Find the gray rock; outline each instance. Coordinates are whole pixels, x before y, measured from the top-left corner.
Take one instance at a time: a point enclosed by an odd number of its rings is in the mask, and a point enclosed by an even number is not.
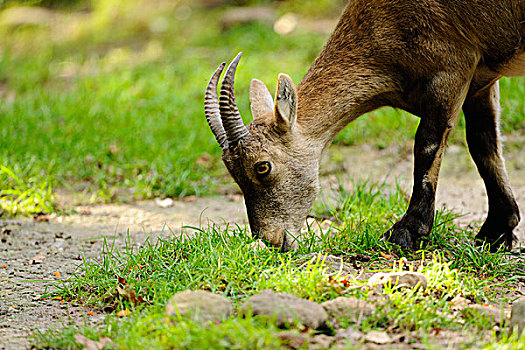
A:
[[[275,293],[269,290],[265,290],[259,294],[248,298],[239,310],[239,314],[244,315],[265,315],[275,319],[276,324],[280,327],[285,327],[294,325],[298,323],[312,329],[318,329],[324,326],[328,316],[323,307],[316,303],[307,300],[301,299],[286,293]]]
[[[377,273],[370,278],[368,282],[369,286],[373,287],[390,283],[394,286],[412,288],[419,287],[423,289],[427,289],[427,280],[425,276],[421,273],[415,272],[404,271],[402,272],[382,273]]]
[[[323,303],[320,305],[324,308],[328,315],[328,319],[332,326],[336,328],[340,327],[340,320],[346,320],[355,322],[362,317],[368,317],[372,315],[376,309],[375,306],[363,300],[353,297],[339,297],[337,298]]]
[[[481,305],[476,304],[465,307],[461,312],[466,318],[475,318],[484,317],[489,319],[491,323],[498,325],[502,324],[502,320],[503,322],[505,317],[501,309],[494,307],[489,307]]]
[[[520,300],[514,302],[512,306],[511,313],[511,317],[509,325],[511,332],[516,327],[519,335],[525,330],[525,298],[521,298]]]
[[[200,290],[192,291],[188,290],[175,294],[169,301],[166,307],[165,314],[169,316],[179,317],[179,315],[183,317],[189,317],[195,321],[204,323],[207,322],[219,322],[231,316],[233,312],[233,307],[229,299],[222,296],[205,291]]]

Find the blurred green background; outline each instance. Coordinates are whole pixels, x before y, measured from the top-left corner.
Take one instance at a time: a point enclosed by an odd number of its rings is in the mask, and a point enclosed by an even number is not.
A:
[[[249,82],[254,76],[264,81],[273,93],[278,73],[286,72],[298,83],[321,49],[345,4],[343,0],[224,1],[220,0],[180,1],[155,0],[141,1],[107,0],[0,0],[0,189],[0,206],[4,215],[57,211],[55,193],[83,193],[88,201],[114,201],[167,196],[206,195],[225,192],[223,184],[231,182],[220,160],[221,152],[206,123],[203,113],[203,94],[208,79],[220,62],[231,60],[239,50],[244,52],[236,80],[237,101],[245,122],[251,121],[248,99]],[[335,140],[336,144],[353,145],[367,142],[379,148],[412,138],[419,119],[398,111],[382,109],[361,118],[347,127]],[[502,102],[505,116],[502,125],[503,132],[519,132],[524,129],[525,86],[523,78],[502,81]]]

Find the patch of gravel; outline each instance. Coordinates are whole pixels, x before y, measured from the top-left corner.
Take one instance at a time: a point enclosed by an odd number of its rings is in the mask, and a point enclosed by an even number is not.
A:
[[[45,330],[51,327],[58,327],[71,321],[92,323],[101,322],[104,318],[103,314],[87,315],[89,310],[57,300],[41,299],[47,287],[57,280],[65,280],[82,260],[82,256],[91,259],[98,257],[103,247],[103,239],[114,240],[117,247],[124,245],[128,235],[132,242],[138,244],[147,238],[178,234],[183,225],[197,226],[207,224],[207,219],[217,223],[238,222],[242,224],[245,216],[242,201],[222,198],[198,198],[190,202],[177,201],[169,208],[161,208],[152,201],[144,201],[128,204],[103,204],[74,206],[75,215],[40,217],[38,221],[28,218],[16,220],[0,221],[0,350],[29,348],[29,335],[36,330]]]
[[[231,195],[227,197],[198,198],[187,201],[175,201],[166,207],[161,207],[153,201],[143,201],[127,204],[70,205],[76,213],[66,216],[50,216],[48,222],[35,221],[31,219],[0,221],[0,349],[23,349],[29,346],[28,335],[37,329],[42,330],[71,321],[82,322],[101,322],[103,315],[88,316],[85,309],[55,300],[42,300],[41,296],[52,281],[59,279],[54,273],[59,272],[62,280],[72,273],[84,254],[89,259],[99,256],[104,238],[114,239],[117,246],[124,245],[128,230],[131,241],[139,243],[148,237],[155,237],[179,233],[182,225],[204,226],[210,221],[218,223],[237,223],[242,225],[247,223],[243,201],[237,196]],[[412,160],[411,143],[380,150],[366,146],[348,148],[332,147],[326,156],[322,170],[322,188],[332,188],[335,182],[333,174],[344,173],[343,178],[358,178],[395,184],[397,180],[409,195],[411,188]],[[466,150],[462,147],[452,146],[448,150],[443,162],[438,191],[438,208],[444,205],[468,214],[456,220],[460,225],[469,225],[484,218],[487,207],[483,184]],[[525,169],[521,152],[506,152],[507,165],[513,189],[521,208],[525,208]],[[517,234],[523,241],[525,237],[525,220],[517,227]],[[336,152],[344,155],[340,161],[334,161]]]

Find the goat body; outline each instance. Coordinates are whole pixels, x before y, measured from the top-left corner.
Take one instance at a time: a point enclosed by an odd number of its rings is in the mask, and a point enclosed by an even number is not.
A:
[[[384,106],[400,108],[420,117],[414,145],[414,182],[412,196],[406,214],[384,235],[392,242],[409,249],[418,249],[421,237],[429,234],[433,226],[435,195],[441,161],[449,135],[455,126],[462,108],[465,116],[467,140],[470,152],[485,183],[489,205],[488,217],[476,237],[496,248],[503,243],[510,247],[515,238],[513,231],[520,219],[519,209],[511,191],[502,156],[498,130],[499,108],[498,80],[503,76],[525,75],[525,0],[419,0],[351,0],[331,36],[297,88],[285,73],[279,76],[275,102],[262,82],[252,79],[250,94],[254,121],[247,126],[243,124],[236,106],[233,90],[233,78],[240,55],[230,65],[221,89],[220,104],[215,87],[224,64],[217,70],[208,86],[206,98],[206,117],[223,150],[223,160],[230,173],[243,191],[252,233],[285,250],[295,247],[293,237],[298,234],[318,191],[318,170],[322,152],[345,126],[362,114]]]

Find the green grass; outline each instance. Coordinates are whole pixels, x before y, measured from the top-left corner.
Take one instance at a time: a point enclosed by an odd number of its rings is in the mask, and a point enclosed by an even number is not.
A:
[[[26,169],[21,169],[16,165],[13,169],[8,165],[0,165],[0,218],[4,216],[31,215],[36,215],[50,213],[57,210],[55,200],[51,186],[44,175],[36,173],[30,163]]]
[[[0,23],[0,115],[0,155],[12,166],[22,169],[32,167],[36,173],[43,173],[51,186],[95,194],[95,200],[104,201],[162,196],[202,195],[216,193],[217,185],[229,180],[220,159],[220,151],[205,121],[203,114],[203,92],[208,78],[220,62],[230,60],[239,51],[245,52],[236,81],[239,106],[247,123],[250,119],[248,96],[249,80],[254,77],[262,79],[273,92],[278,72],[288,72],[297,84],[326,41],[327,36],[303,29],[286,36],[279,36],[268,24],[249,24],[222,30],[219,24],[223,9],[206,9],[193,4],[190,12],[183,2],[159,1],[149,6],[144,2],[92,1],[89,12],[57,11],[56,21],[42,26],[10,26]],[[336,143],[351,144],[371,143],[380,148],[413,137],[418,119],[398,110],[382,109],[361,118],[344,130],[336,139]],[[502,79],[503,123],[503,132],[524,129],[524,79]],[[298,6],[309,13],[308,6],[332,7],[329,1],[321,0]],[[297,10],[298,4],[291,1],[281,4],[279,11]]]
[[[162,19],[178,9],[165,3],[156,10],[134,6],[120,7],[121,17],[113,18],[114,8],[101,2],[89,16],[71,19],[72,34],[59,36],[43,28],[2,29],[9,38],[0,45],[0,82],[5,99],[0,105],[1,121],[0,152],[13,163],[23,166],[32,161],[34,167],[48,170],[47,175],[55,185],[72,189],[94,191],[105,188],[107,198],[113,198],[117,188],[131,189],[136,198],[159,196],[182,196],[193,193],[210,194],[226,174],[220,160],[220,151],[205,121],[203,113],[203,92],[210,75],[221,61],[230,59],[240,50],[246,53],[239,69],[238,86],[239,104],[249,122],[248,89],[250,77],[257,76],[266,80],[273,89],[279,69],[290,72],[297,82],[324,41],[323,37],[310,33],[299,33],[293,37],[282,38],[267,25],[253,24],[221,32],[219,25],[220,12],[209,12],[196,8],[189,19],[184,21],[171,21],[162,33],[151,32],[148,26],[156,20]],[[211,154],[211,160],[203,163],[196,161],[204,154]],[[273,69],[261,70],[262,66]]]
[[[39,349],[53,343],[56,348],[74,347],[73,334],[80,333],[92,338],[107,336],[113,339],[113,348],[228,348],[268,348],[280,346],[274,335],[278,330],[254,318],[232,318],[219,325],[202,326],[185,320],[177,324],[165,324],[163,313],[167,300],[176,292],[189,289],[203,289],[229,297],[237,308],[247,297],[265,289],[290,293],[319,303],[340,296],[354,296],[374,303],[379,307],[374,315],[356,322],[346,320],[347,324],[365,333],[371,330],[383,330],[395,334],[412,331],[423,344],[430,344],[434,333],[441,329],[461,333],[489,332],[492,326],[485,318],[471,319],[453,310],[450,301],[460,296],[479,303],[493,303],[497,305],[511,301],[511,296],[505,292],[515,287],[518,280],[525,278],[525,259],[502,251],[492,254],[487,249],[475,248],[472,244],[473,232],[460,229],[453,225],[454,213],[443,211],[437,214],[435,227],[425,247],[417,253],[403,252],[381,240],[382,231],[392,223],[389,213],[402,210],[404,193],[376,184],[358,185],[350,192],[341,191],[341,197],[334,201],[336,219],[330,230],[319,235],[310,231],[300,243],[298,251],[282,254],[273,249],[253,250],[248,247],[253,240],[242,227],[224,227],[210,226],[202,229],[186,228],[181,236],[164,235],[154,242],[149,240],[137,247],[130,244],[120,248],[107,241],[99,259],[84,261],[69,279],[56,285],[49,295],[60,296],[69,303],[81,303],[98,312],[110,313],[105,324],[97,326],[70,325],[65,328],[35,334],[35,343]],[[428,288],[424,290],[406,290],[386,286],[381,293],[367,286],[366,276],[374,272],[411,270],[424,273],[428,280]],[[309,253],[334,254],[357,270],[335,272],[323,258],[312,258]],[[114,315],[122,310],[131,310],[131,316],[121,321]],[[129,293],[129,289],[142,298],[145,302],[134,303]],[[485,345],[476,340],[476,346]]]

